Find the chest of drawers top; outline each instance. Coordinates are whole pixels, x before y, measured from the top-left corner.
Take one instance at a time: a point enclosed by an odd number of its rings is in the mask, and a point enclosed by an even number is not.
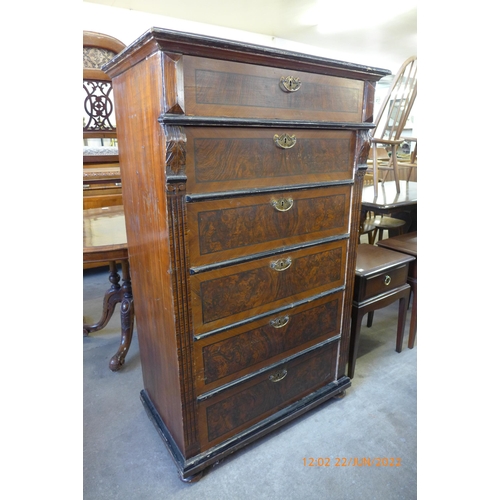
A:
[[[102,68],[113,78],[156,53],[164,54],[164,77],[165,93],[161,119],[167,122],[184,117],[183,124],[215,124],[228,117],[238,124],[238,119],[255,121],[254,125],[258,125],[260,120],[284,120],[302,127],[311,127],[311,122],[328,122],[330,127],[332,122],[359,124],[368,121],[364,115],[364,81],[375,82],[390,73],[386,70],[273,48],[156,28],[152,28]],[[246,120],[245,127],[253,124]]]

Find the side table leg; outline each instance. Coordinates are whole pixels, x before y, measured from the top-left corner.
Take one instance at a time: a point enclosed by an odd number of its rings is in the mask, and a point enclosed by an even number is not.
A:
[[[368,314],[367,319],[367,327],[371,327],[373,323],[374,315],[374,311],[370,311]]]
[[[412,349],[414,346],[416,336],[417,324],[417,284],[416,279],[412,284],[412,290],[413,294],[412,303],[412,307],[410,323],[410,328],[408,344],[408,348]]]
[[[353,306],[351,316],[350,348],[349,350],[348,369],[348,377],[352,379],[354,375],[357,354],[359,345],[361,325],[364,313],[359,310],[356,306]]]
[[[116,304],[120,302],[122,293],[120,283],[119,285],[120,277],[117,271],[116,262],[112,260],[109,264],[110,273],[109,276],[109,280],[111,283],[111,287],[105,294],[103,302],[103,312],[100,320],[96,323],[92,325],[84,324],[83,327],[83,335],[87,337],[89,333],[103,329],[108,323],[114,311]]]
[[[122,330],[121,335],[121,341],[120,346],[116,354],[110,359],[109,368],[113,371],[118,371],[125,362],[125,358],[130,346],[133,334],[134,316],[134,306],[131,282],[129,272],[129,266],[128,261],[122,261],[122,276],[121,299],[121,326]]]
[[[396,350],[399,354],[402,350],[404,333],[408,303],[410,288],[408,287],[407,291],[404,297],[399,300],[399,304],[398,323],[396,345]]]

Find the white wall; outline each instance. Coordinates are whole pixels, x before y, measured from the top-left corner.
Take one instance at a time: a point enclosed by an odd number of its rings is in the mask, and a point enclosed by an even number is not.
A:
[[[342,51],[342,47],[338,47],[335,52],[329,49],[308,45],[276,37],[218,26],[153,14],[113,7],[83,1],[81,9],[82,15],[81,25],[83,30],[100,32],[114,37],[128,45],[152,27],[157,27],[193,33],[274,47],[287,50],[311,54],[318,56],[364,64],[368,63],[363,57],[357,54],[355,58],[351,51]],[[356,60],[357,56],[361,60]]]
[[[105,5],[83,2],[81,7],[82,19],[81,24],[82,30],[100,32],[114,37],[128,45],[152,27],[157,27],[230,39],[263,45],[274,46],[275,42],[272,37],[223,27],[189,21],[153,14],[105,6]]]

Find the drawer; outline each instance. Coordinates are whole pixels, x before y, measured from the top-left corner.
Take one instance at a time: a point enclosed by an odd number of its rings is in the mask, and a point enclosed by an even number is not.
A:
[[[351,131],[340,130],[316,130],[269,128],[258,129],[223,127],[186,127],[186,169],[188,180],[187,193],[220,192],[274,186],[289,186],[310,183],[324,183],[334,181],[351,180],[353,176],[355,133]]]
[[[400,286],[404,285],[407,281],[409,263],[407,262],[390,268],[374,275],[363,277],[356,276],[355,283],[355,297],[357,297],[359,302],[376,296],[380,294],[388,292]]]
[[[183,56],[184,95],[185,114],[193,116],[210,116],[225,117],[304,120],[362,123],[364,81],[263,66],[189,56]]]
[[[193,322],[195,335],[217,329],[284,306],[292,301],[298,300],[342,286],[345,282],[345,269],[347,240],[341,240],[328,243],[260,258],[243,263],[203,272],[190,276]]]
[[[336,372],[339,341],[334,341],[321,347],[275,367],[252,378],[217,394],[199,403],[200,440],[202,451],[246,429],[267,417],[306,396],[338,378]]]
[[[235,197],[187,204],[187,211],[190,247],[190,261],[193,266],[208,264],[280,247],[303,243],[331,236],[348,233],[351,186],[331,186],[333,187],[271,193],[260,195]]]
[[[242,326],[230,329],[220,333],[196,339],[194,343],[197,393],[201,394],[274,363],[325,340],[340,335],[343,292],[341,291],[251,322]]]

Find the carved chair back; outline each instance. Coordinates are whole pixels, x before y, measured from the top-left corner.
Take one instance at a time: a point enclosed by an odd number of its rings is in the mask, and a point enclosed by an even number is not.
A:
[[[83,31],[83,81],[84,99],[83,132],[84,140],[95,138],[109,138],[114,139],[111,144],[116,141],[116,124],[114,116],[114,108],[111,79],[101,69],[102,65],[109,61],[125,48],[125,44],[110,36],[88,31]]]
[[[388,92],[383,101],[374,123],[375,125],[372,135],[373,176],[376,195],[377,190],[378,170],[393,170],[398,192],[399,192],[399,182],[397,152],[398,148],[405,140],[402,134],[417,96],[417,56],[412,56],[405,61],[394,77]],[[381,147],[386,148],[391,158],[385,162],[378,153]]]

